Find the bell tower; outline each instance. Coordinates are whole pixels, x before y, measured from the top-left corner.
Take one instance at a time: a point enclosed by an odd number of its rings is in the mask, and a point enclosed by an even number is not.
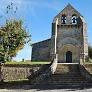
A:
[[[63,63],[78,63],[85,62],[85,60],[88,56],[88,43],[87,38],[88,40],[87,33],[87,26],[85,21],[82,15],[75,9],[69,4],[58,14],[58,15],[54,17],[54,19],[52,23],[52,30],[51,43],[51,47],[50,54],[51,58],[55,58],[56,55],[58,55],[58,62]]]

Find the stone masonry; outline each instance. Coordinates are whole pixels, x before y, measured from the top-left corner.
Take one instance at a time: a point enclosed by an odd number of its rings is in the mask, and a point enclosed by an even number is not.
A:
[[[82,15],[75,9],[69,4],[58,14],[58,15],[54,17],[52,24],[52,32],[51,39],[46,40],[41,42],[35,43],[31,46],[33,47],[32,50],[32,60],[41,60],[48,61],[52,60],[55,56],[57,53],[58,57],[58,62],[63,63],[80,63],[85,62],[85,60],[88,56],[88,44],[87,37],[88,39],[87,34],[87,26],[85,21]]]

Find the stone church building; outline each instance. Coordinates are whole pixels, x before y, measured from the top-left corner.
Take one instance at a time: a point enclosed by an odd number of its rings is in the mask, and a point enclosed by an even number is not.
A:
[[[85,62],[85,60],[88,56],[88,41],[87,37],[88,39],[87,32],[87,25],[82,15],[75,9],[69,4],[61,11],[61,12],[54,17],[52,24],[52,33],[51,38],[40,42],[34,43],[32,46],[32,60],[50,61],[57,55],[58,62],[63,63],[80,63],[81,61]]]

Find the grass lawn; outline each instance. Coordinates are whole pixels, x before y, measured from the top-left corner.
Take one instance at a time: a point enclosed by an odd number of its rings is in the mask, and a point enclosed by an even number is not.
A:
[[[7,62],[4,64],[28,64],[32,65],[37,64],[50,64],[50,62],[44,61],[30,61],[29,60],[22,62],[23,61],[18,62],[18,61]]]

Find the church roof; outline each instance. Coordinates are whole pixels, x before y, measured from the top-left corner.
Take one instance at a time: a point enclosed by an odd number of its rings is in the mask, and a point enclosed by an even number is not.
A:
[[[55,16],[55,18],[59,15],[63,13],[65,11],[71,9],[75,12],[80,16],[83,17],[73,6],[69,3],[68,4],[60,13]]]

